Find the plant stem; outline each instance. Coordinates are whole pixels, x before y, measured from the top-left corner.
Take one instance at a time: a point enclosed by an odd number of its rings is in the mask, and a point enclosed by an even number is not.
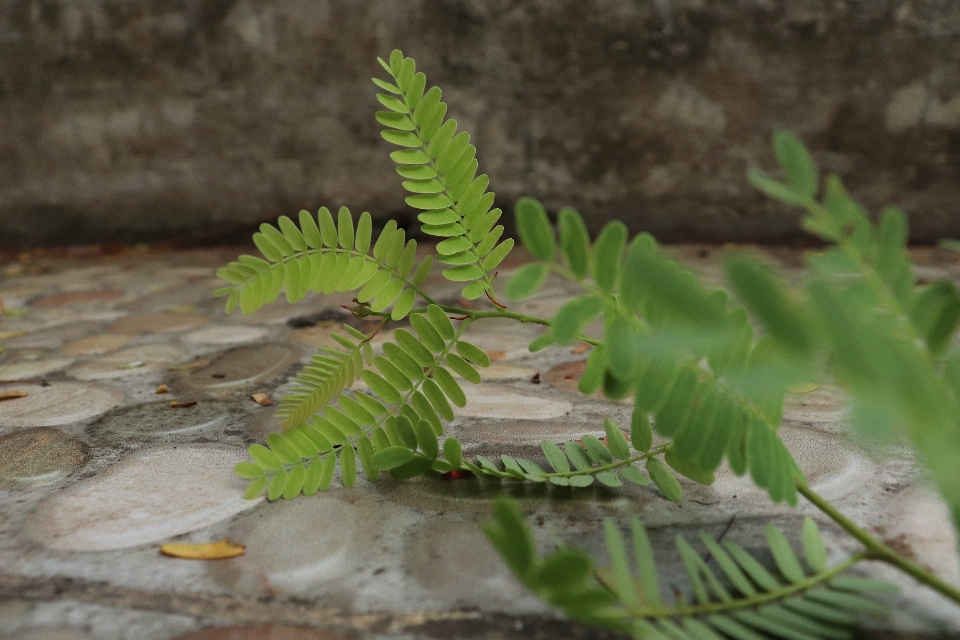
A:
[[[932,588],[956,602],[960,604],[960,589],[947,583],[921,567],[898,554],[892,549],[873,537],[841,513],[832,505],[803,483],[798,482],[797,487],[799,492],[824,513],[851,535],[856,538],[866,547],[868,558],[885,562],[894,566],[911,576],[918,581]]]
[[[552,320],[510,311],[505,309],[500,309],[492,311],[478,311],[466,309],[458,307],[439,305],[441,309],[447,313],[462,316],[466,316],[473,320],[489,318],[507,318],[516,320],[522,323],[537,324],[545,326],[551,326]],[[595,346],[602,344],[602,340],[591,338],[581,334],[577,339]],[[414,310],[411,313],[417,312],[421,310]]]

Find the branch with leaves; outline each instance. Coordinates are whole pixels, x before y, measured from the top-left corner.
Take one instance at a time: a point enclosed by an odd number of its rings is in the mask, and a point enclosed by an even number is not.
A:
[[[768,524],[766,537],[778,571],[774,575],[744,549],[731,541],[718,542],[701,532],[698,537],[719,569],[719,575],[682,535],[675,538],[693,596],[678,594],[672,604],[662,598],[654,554],[647,532],[637,518],[631,519],[629,546],[614,521],[606,520],[603,527],[611,566],[598,570],[586,553],[565,547],[541,559],[523,518],[512,503],[503,498],[496,503],[494,521],[485,526],[485,533],[515,574],[529,589],[577,620],[625,632],[646,640],[735,638],[739,640],[772,637],[797,639],[820,638],[849,638],[859,613],[882,614],[886,608],[872,596],[898,590],[887,582],[840,575],[869,556],[868,552],[855,555],[836,567],[828,567],[824,544],[814,520],[806,518],[802,529],[807,568],[800,562],[781,531]]]
[[[790,291],[768,269],[747,255],[731,254],[723,262],[729,289],[710,289],[664,253],[648,233],[630,238],[626,225],[612,221],[591,241],[582,217],[571,208],[560,209],[554,225],[539,201],[521,197],[514,210],[519,241],[537,260],[516,270],[503,289],[510,300],[535,295],[551,272],[578,285],[582,292],[546,319],[506,309],[493,290],[497,269],[514,245],[504,235],[487,176],[477,174],[476,150],[447,114],[439,88],[428,86],[412,59],[395,50],[382,64],[389,78],[376,79],[383,139],[402,148],[391,154],[425,234],[439,239],[435,249],[445,280],[464,284],[464,298],[488,297],[494,308],[477,310],[437,304],[421,289],[433,266],[433,255],[416,264],[417,245],[391,220],[372,245],[372,217],[340,208],[335,221],[328,209],[264,225],[253,238],[263,257],[243,256],[220,270],[227,309],[251,313],[285,293],[291,303],[312,292],[356,292],[354,315],[380,318],[380,328],[365,334],[348,326],[333,336],[338,348],[320,348],[298,375],[277,410],[284,430],[249,448],[251,460],[237,465],[237,473],[251,481],[246,496],[290,499],[328,489],[338,471],[343,485],[354,486],[360,469],[371,483],[387,472],[395,480],[459,470],[508,482],[551,483],[559,491],[575,491],[596,483],[615,489],[626,482],[655,486],[670,501],[683,499],[677,474],[707,485],[725,460],[736,475],[747,475],[775,501],[795,505],[800,494],[862,543],[865,551],[828,568],[818,531],[809,519],[803,529],[807,569],[800,563],[780,532],[769,527],[766,534],[779,573],[771,573],[739,546],[700,536],[718,573],[682,538],[676,542],[694,593],[669,604],[659,591],[648,535],[638,521],[630,523],[635,573],[616,523],[605,524],[612,568],[596,571],[585,554],[565,548],[541,560],[517,511],[501,502],[487,534],[522,582],[573,617],[648,638],[848,638],[854,613],[879,610],[869,594],[887,585],[839,575],[864,559],[885,561],[960,603],[960,592],[880,543],[813,492],[778,434],[787,389],[796,383],[831,380],[851,391],[854,426],[880,436],[906,432],[960,522],[960,349],[951,343],[960,319],[960,294],[950,281],[915,285],[906,249],[907,227],[903,211],[890,207],[875,224],[833,175],[825,179],[822,200],[817,169],[802,142],[784,131],[774,135],[774,152],[785,175],[783,182],[753,171],[749,180],[763,192],[785,203],[805,207],[804,228],[830,243],[810,260],[810,278],[804,291]],[[606,419],[604,440],[588,433],[578,441],[541,443],[548,470],[533,460],[515,457],[463,459],[462,445],[443,431],[467,399],[456,377],[478,384],[490,358],[462,337],[467,325],[493,317],[548,327],[529,350],[584,341],[593,345],[579,391],[634,400],[628,431]],[[375,353],[370,343],[376,332],[406,317],[410,321]],[[604,327],[602,340],[583,336],[586,325],[600,318]],[[350,390],[361,379],[369,391]]]

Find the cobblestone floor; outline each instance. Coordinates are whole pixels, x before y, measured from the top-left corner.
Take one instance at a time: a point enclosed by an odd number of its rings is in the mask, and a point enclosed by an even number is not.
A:
[[[501,488],[473,479],[453,481],[425,478],[399,483],[387,479],[291,501],[246,501],[232,466],[274,427],[273,408],[257,405],[250,394],[282,395],[285,384],[318,345],[328,344],[350,296],[311,296],[295,306],[277,303],[251,316],[223,315],[222,301],[211,298],[215,269],[237,255],[237,249],[166,251],[144,249],[82,255],[13,256],[0,266],[0,297],[10,309],[27,313],[0,319],[0,392],[24,391],[26,396],[0,402],[0,636],[19,640],[152,639],[524,638],[613,637],[563,620],[522,589],[487,545],[478,526],[489,518],[492,498]],[[865,451],[843,434],[842,399],[834,389],[823,388],[790,398],[782,435],[815,489],[867,528],[954,583],[960,582],[957,546],[941,502],[921,486],[907,453]],[[722,469],[713,487],[684,483],[685,500],[677,506],[649,488],[561,490],[512,489],[544,545],[556,537],[602,554],[601,517],[638,514],[649,527],[667,577],[681,575],[671,540],[678,532],[723,534],[750,548],[761,549],[762,523],[778,523],[796,544],[802,515],[818,517],[834,562],[856,549],[856,544],[805,504],[796,510],[772,504],[748,481]],[[535,455],[541,439],[561,441],[601,431],[604,416],[627,422],[629,406],[579,394],[574,386],[586,356],[582,349],[552,348],[530,355],[525,346],[541,329],[492,321],[474,323],[468,338],[489,352],[494,362],[449,430],[464,442],[467,453]],[[898,636],[960,634],[960,609],[878,565],[864,570],[903,585],[877,630]],[[246,554],[229,560],[191,561],[162,556],[157,549],[164,541],[205,542],[226,538],[246,545]],[[960,277],[960,264],[942,252],[920,249],[915,255],[920,278]],[[551,280],[538,297],[511,308],[549,316],[574,291]],[[715,247],[682,246],[672,249],[709,280],[718,282]],[[800,252],[774,249],[767,254],[792,278],[799,278]],[[458,289],[437,279],[428,285],[436,298],[456,300]]]

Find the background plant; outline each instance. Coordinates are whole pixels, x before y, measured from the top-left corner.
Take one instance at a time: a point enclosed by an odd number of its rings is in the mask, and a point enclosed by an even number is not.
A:
[[[801,493],[864,544],[864,551],[832,570],[824,564],[816,526],[805,525],[807,573],[779,533],[767,533],[781,575],[775,578],[748,555],[703,539],[723,574],[716,575],[679,543],[697,604],[662,604],[641,525],[631,525],[641,588],[636,587],[616,524],[606,524],[613,574],[604,587],[583,555],[566,549],[540,561],[518,514],[504,503],[487,533],[522,581],[572,616],[650,637],[755,637],[757,631],[783,637],[842,637],[854,611],[873,608],[863,594],[878,586],[836,575],[867,558],[887,561],[960,602],[960,593],[882,545],[814,493],[778,435],[787,387],[812,380],[836,382],[851,391],[854,425],[880,438],[906,431],[956,515],[960,512],[960,467],[951,463],[960,447],[960,354],[949,343],[960,317],[960,296],[949,281],[915,287],[906,249],[906,217],[889,207],[875,225],[832,176],[826,180],[821,201],[817,170],[803,144],[786,132],[774,136],[774,151],[786,178],[780,182],[754,171],[749,179],[769,196],[806,208],[804,227],[831,244],[810,259],[810,279],[804,291],[788,291],[770,271],[746,255],[731,255],[723,263],[731,292],[708,288],[661,251],[648,233],[630,239],[622,222],[609,223],[592,242],[581,217],[570,208],[559,211],[556,231],[539,202],[521,198],[515,210],[518,238],[538,260],[517,270],[504,289],[510,299],[532,296],[551,272],[578,284],[583,291],[549,319],[511,312],[494,294],[495,271],[510,250],[486,175],[477,176],[475,148],[447,115],[439,88],[429,88],[411,59],[394,50],[378,84],[383,138],[402,148],[391,154],[425,234],[440,238],[435,251],[445,279],[464,284],[464,298],[488,297],[494,309],[480,311],[438,304],[420,288],[433,266],[432,255],[416,264],[416,244],[390,221],[373,244],[371,216],[326,210],[264,225],[253,238],[264,257],[243,256],[217,273],[231,285],[220,290],[228,306],[250,313],[284,293],[291,303],[310,292],[356,291],[354,316],[381,318],[380,328],[365,334],[348,326],[334,336],[340,348],[321,348],[296,378],[279,411],[285,430],[250,448],[251,461],[238,464],[237,472],[250,480],[247,497],[290,498],[327,489],[339,468],[342,484],[353,486],[359,468],[373,482],[385,471],[396,479],[460,469],[509,481],[546,482],[563,487],[654,483],[667,499],[681,500],[681,488],[672,471],[707,485],[723,460],[739,475],[747,474],[775,500],[795,505]],[[628,430],[605,420],[606,442],[587,434],[578,442],[541,444],[549,470],[530,459],[464,460],[459,442],[443,436],[443,426],[467,400],[455,375],[476,384],[489,358],[462,337],[468,324],[493,317],[542,324],[550,329],[530,345],[531,350],[583,340],[593,345],[579,389],[588,394],[600,389],[611,399],[633,395],[634,406]],[[389,321],[410,320],[375,356],[369,342]],[[582,329],[599,317],[604,325],[602,341],[585,337]],[[361,377],[372,393],[348,390]],[[654,448],[653,431],[665,439]]]

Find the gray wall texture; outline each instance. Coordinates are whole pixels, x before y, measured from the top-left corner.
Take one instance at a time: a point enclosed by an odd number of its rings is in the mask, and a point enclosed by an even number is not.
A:
[[[373,114],[378,107],[369,78],[381,72],[374,58],[400,46],[443,91],[451,113],[473,136],[480,164],[505,208],[522,193],[541,198],[550,209],[571,204],[586,215],[594,230],[614,216],[667,240],[793,241],[800,237],[797,212],[765,202],[744,180],[746,168],[773,166],[768,139],[775,128],[788,127],[806,139],[823,169],[841,174],[856,195],[871,207],[897,201],[909,212],[915,241],[960,234],[960,1],[942,0],[0,0],[0,246],[150,239],[204,228],[227,229],[326,204],[371,211],[376,217],[410,216]]]

